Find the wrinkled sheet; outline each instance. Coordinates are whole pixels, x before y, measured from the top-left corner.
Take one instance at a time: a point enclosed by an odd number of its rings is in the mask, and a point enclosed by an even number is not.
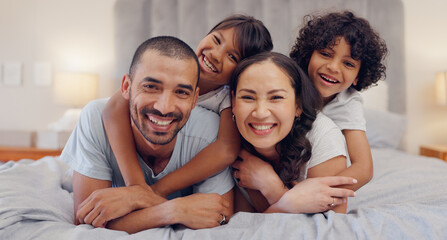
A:
[[[98,228],[93,228],[89,225],[74,226],[73,221],[73,204],[70,175],[66,174],[68,167],[57,157],[46,157],[37,161],[25,160],[0,164],[0,239],[173,239],[348,239],[447,239],[447,163],[437,159],[418,156],[391,149],[373,149],[374,169],[374,177],[371,182],[356,192],[356,197],[349,199],[348,214],[338,214],[331,211],[315,214],[274,214],[236,213],[227,225],[211,229],[196,230],[166,227],[147,230],[131,235],[124,232]]]

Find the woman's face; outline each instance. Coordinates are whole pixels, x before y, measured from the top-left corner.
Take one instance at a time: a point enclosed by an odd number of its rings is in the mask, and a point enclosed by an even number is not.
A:
[[[201,40],[196,50],[196,54],[199,60],[201,73],[199,82],[201,90],[204,90],[208,88],[215,89],[221,85],[228,84],[233,71],[241,57],[238,46],[235,45],[234,38],[234,28],[230,28],[228,29],[224,29],[213,31]],[[209,87],[213,85],[216,87]]]
[[[301,115],[301,110],[297,107],[294,90],[291,84],[290,78],[278,67],[273,63],[268,61],[251,65],[240,74],[238,83],[233,98],[233,111],[238,129],[244,139],[254,146],[254,147],[260,154],[264,155],[275,151],[276,144],[286,137],[292,128],[295,117]]]

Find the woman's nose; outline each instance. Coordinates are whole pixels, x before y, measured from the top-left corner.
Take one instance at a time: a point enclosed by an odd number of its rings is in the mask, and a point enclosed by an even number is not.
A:
[[[256,107],[254,111],[253,112],[253,117],[260,119],[262,119],[268,117],[270,114],[270,110],[267,105],[267,104],[263,101],[256,103]]]

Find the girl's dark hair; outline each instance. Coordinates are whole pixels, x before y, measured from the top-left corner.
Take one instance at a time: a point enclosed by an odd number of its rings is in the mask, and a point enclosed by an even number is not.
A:
[[[291,84],[295,92],[295,96],[297,106],[302,109],[302,114],[295,118],[292,128],[288,135],[278,143],[276,149],[280,156],[280,162],[270,162],[257,153],[252,145],[243,139],[243,146],[257,156],[267,161],[271,164],[286,186],[293,187],[293,181],[298,179],[303,168],[309,160],[311,156],[311,151],[312,147],[306,135],[311,129],[318,112],[322,105],[321,97],[313,84],[301,68],[291,59],[283,54],[272,52],[263,52],[242,60],[237,66],[233,72],[230,83],[230,90],[234,93],[236,93],[239,76],[251,65],[267,61],[271,62],[282,70],[289,78]]]
[[[336,12],[321,16],[312,16],[308,15],[304,17],[305,25],[300,31],[295,43],[290,52],[290,57],[296,61],[300,66],[307,71],[309,62],[313,52],[320,49],[331,48],[335,45],[337,37],[344,37],[351,47],[351,57],[356,60],[361,60],[361,66],[358,75],[358,81],[356,86],[352,85],[358,92],[367,88],[386,76],[386,68],[383,62],[388,52],[385,41],[374,31],[367,20],[357,17],[352,12],[346,11],[344,12]]]
[[[238,14],[229,16],[220,22],[210,30],[209,34],[215,31],[225,29],[234,28],[235,36],[236,43],[239,48],[241,55],[241,59],[248,57],[263,51],[271,51],[273,47],[271,36],[268,30],[261,21],[249,16]]]

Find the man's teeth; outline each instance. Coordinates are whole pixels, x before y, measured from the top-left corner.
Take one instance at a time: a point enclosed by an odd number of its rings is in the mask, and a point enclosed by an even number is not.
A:
[[[259,130],[265,130],[270,129],[274,126],[272,125],[252,125],[254,129]]]
[[[338,81],[330,79],[322,75],[321,76],[322,78],[327,81],[333,83],[338,83]]]
[[[165,126],[166,126],[172,123],[172,120],[168,121],[164,121],[151,118],[150,117],[150,121],[156,124],[156,125]]]
[[[205,55],[203,58],[203,59],[204,66],[209,70],[215,72],[216,72],[216,70],[213,66],[208,60]]]

